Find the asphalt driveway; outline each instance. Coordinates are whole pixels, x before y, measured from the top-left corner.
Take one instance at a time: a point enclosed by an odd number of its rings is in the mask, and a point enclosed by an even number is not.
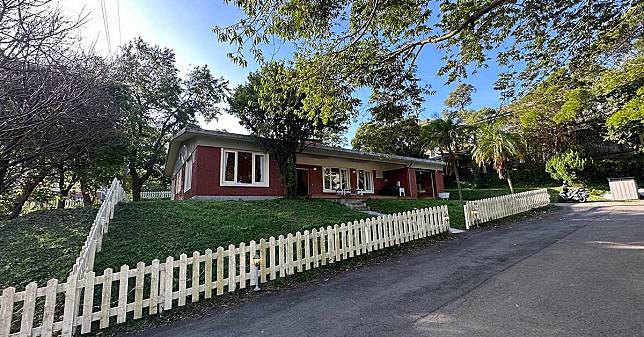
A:
[[[608,206],[589,206],[578,208],[565,208],[547,215],[494,229],[468,232],[460,235],[458,239],[422,249],[396,259],[341,275],[305,288],[281,291],[263,296],[231,309],[217,309],[200,318],[180,321],[127,336],[541,336],[644,336],[644,204],[626,205],[612,204]]]

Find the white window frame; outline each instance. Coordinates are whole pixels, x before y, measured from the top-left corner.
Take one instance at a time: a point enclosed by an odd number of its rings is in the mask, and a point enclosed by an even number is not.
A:
[[[269,171],[269,154],[266,152],[259,152],[247,150],[240,150],[223,148],[221,149],[220,172],[220,186],[254,187],[269,187],[269,182],[270,178]],[[225,162],[225,154],[228,153],[234,153],[235,160],[234,161],[234,178],[237,179],[238,175],[238,153],[243,152],[252,153],[251,170],[251,183],[245,183],[226,181],[225,176],[226,163]],[[256,155],[260,155],[264,156],[264,182],[255,182]]]
[[[363,192],[373,194],[374,192],[374,179],[372,170],[370,170],[356,169],[356,180],[357,184],[356,188],[359,188],[360,174],[361,172],[369,176],[370,185],[371,185],[369,189],[364,188]],[[365,177],[365,182],[366,180],[366,175]]]
[[[326,186],[326,173],[327,169],[331,170],[332,169],[337,169],[339,172],[340,177],[341,181],[340,180],[340,185],[343,185],[342,176],[342,171],[345,171],[347,180],[347,189],[351,189],[351,179],[349,174],[350,170],[348,168],[332,167],[324,167],[322,168],[323,192],[326,193],[336,193],[336,189],[328,189]]]
[[[177,173],[176,175],[175,186],[175,194],[178,194],[183,193],[182,187],[183,185],[183,167],[181,167]]]
[[[183,187],[183,191],[186,192],[190,190],[191,190],[192,173],[193,159],[191,155],[186,161],[184,165],[184,172]]]

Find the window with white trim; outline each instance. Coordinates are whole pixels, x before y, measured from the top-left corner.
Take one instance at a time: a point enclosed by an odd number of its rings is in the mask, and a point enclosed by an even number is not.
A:
[[[223,149],[222,154],[221,183],[224,186],[247,186],[268,187],[268,177],[267,175],[269,162],[267,153],[262,153],[247,151],[229,150]]]
[[[180,193],[183,191],[181,190],[182,184],[182,176],[183,166],[177,173],[175,179],[175,193]]]
[[[185,165],[184,176],[183,191],[189,191],[191,188],[192,174],[192,165],[193,161],[191,156],[186,162]]]
[[[324,168],[323,172],[324,174],[324,181],[323,192],[334,192],[340,189],[350,189],[350,184],[349,179],[348,170],[344,168]]]
[[[364,170],[357,170],[357,187],[358,189],[362,189],[364,192],[368,192],[373,193],[374,191],[373,180],[373,175],[372,171]]]

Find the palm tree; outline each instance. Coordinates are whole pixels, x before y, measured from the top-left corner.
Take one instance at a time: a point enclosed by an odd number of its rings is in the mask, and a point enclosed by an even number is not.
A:
[[[501,123],[495,121],[495,123],[480,125],[478,135],[472,154],[473,158],[480,167],[490,163],[497,172],[500,179],[506,179],[511,193],[514,193],[512,182],[508,165],[510,159],[521,155],[521,142],[517,135],[504,130]]]
[[[456,154],[458,151],[458,140],[462,138],[464,127],[455,123],[450,119],[436,119],[429,122],[426,126],[424,134],[425,142],[428,147],[438,147],[442,151],[447,151],[448,155],[448,162],[451,169],[455,176],[460,201],[463,201],[462,197],[461,184],[457,164]]]

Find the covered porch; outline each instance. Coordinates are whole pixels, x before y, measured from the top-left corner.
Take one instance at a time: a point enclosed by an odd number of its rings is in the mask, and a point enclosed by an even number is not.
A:
[[[346,157],[307,153],[298,155],[296,159],[298,195],[305,197],[331,199],[360,199],[379,198],[384,199],[407,198],[411,199],[422,198],[436,198],[443,188],[442,163],[422,159],[408,158],[404,160],[397,158],[358,158],[346,158]]]

